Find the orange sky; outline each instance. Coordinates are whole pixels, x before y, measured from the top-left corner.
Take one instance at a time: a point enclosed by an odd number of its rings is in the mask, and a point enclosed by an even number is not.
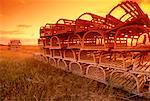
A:
[[[0,0],[0,44],[6,44],[8,43],[10,39],[20,39],[22,42],[22,44],[37,44],[37,38],[39,38],[39,27],[47,23],[54,23],[60,18],[76,19],[78,16],[85,12],[89,12],[97,14],[101,16],[105,16],[113,7],[123,0]],[[150,0],[133,0],[139,2],[142,9],[142,10],[150,16]]]

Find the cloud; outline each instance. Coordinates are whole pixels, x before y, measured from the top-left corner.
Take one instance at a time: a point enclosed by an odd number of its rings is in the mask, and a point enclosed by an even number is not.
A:
[[[6,35],[19,34],[23,34],[23,33],[17,30],[9,30],[11,31],[5,30],[0,30],[0,35]]]
[[[23,28],[27,28],[32,27],[32,25],[20,24],[21,25],[17,25],[17,27]]]
[[[19,24],[19,25],[16,25],[16,28],[11,30],[3,30],[3,29],[0,29],[0,35],[19,35],[19,34],[24,34],[25,32],[24,32],[25,30],[23,30],[24,28],[30,28],[33,25]],[[20,28],[21,28],[21,29]],[[22,29],[23,28],[23,29]]]

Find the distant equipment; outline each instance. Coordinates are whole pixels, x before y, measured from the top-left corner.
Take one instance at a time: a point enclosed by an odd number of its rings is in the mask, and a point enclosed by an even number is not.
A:
[[[8,49],[12,50],[16,50],[20,48],[21,46],[21,41],[19,40],[10,40],[10,42],[8,44]]]

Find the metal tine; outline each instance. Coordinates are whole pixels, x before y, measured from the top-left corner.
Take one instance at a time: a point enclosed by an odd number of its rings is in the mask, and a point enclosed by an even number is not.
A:
[[[126,85],[127,89],[131,90],[132,91],[136,89],[134,88],[138,85],[134,82],[132,81],[130,82]]]
[[[150,63],[145,70],[149,72],[150,72]]]
[[[141,71],[145,71],[148,67],[147,64],[149,63],[147,62],[142,66]]]
[[[141,77],[139,81],[138,80],[139,84],[140,85],[136,85],[136,84],[130,87],[132,89],[136,89],[137,86],[141,87],[142,85],[143,83],[144,85],[144,81],[142,77]]]
[[[128,74],[124,76],[123,74],[121,77],[116,77],[118,78],[114,79],[120,86],[121,84],[121,82],[125,80],[126,82],[126,80],[121,78],[126,77],[128,77]]]
[[[113,79],[115,82],[116,83],[120,85],[119,81],[123,78],[120,78],[123,76],[119,77],[115,77],[117,78]],[[118,75],[117,74],[117,76],[118,76]]]
[[[128,80],[129,82],[130,77],[129,73],[126,78],[127,78],[123,83],[122,81],[122,85],[125,85]]]
[[[122,86],[124,83],[125,82],[129,80],[129,76],[131,75],[127,74],[126,74],[123,79],[124,80],[119,82]],[[127,78],[127,79],[126,80],[126,78]]]
[[[143,84],[144,86],[144,78],[141,77],[139,81],[139,86],[140,88]]]
[[[140,71],[143,67],[144,66],[140,65],[136,68],[136,71]]]
[[[121,8],[125,10],[126,13],[121,17],[121,18],[127,14],[129,13],[132,17],[135,17],[132,13],[127,10],[123,5],[120,5]]]
[[[120,7],[124,9],[127,15],[129,13],[131,16],[136,17],[132,14],[131,13],[131,12],[126,9],[123,5],[120,5]]]
[[[137,81],[132,81],[135,79],[132,79],[130,83],[129,82],[127,86],[131,89],[133,85],[137,85],[136,84],[135,82]],[[131,78],[133,78],[132,75]]]
[[[132,81],[132,79],[130,79],[134,77],[130,76],[127,82],[123,84],[128,88],[129,84],[133,84],[131,83]]]
[[[98,73],[102,76],[94,75],[89,74],[91,75],[87,75],[89,76],[96,79],[101,79],[102,81],[103,77],[103,74],[102,73]]]
[[[145,71],[145,72],[149,72],[150,74],[150,64]]]
[[[137,13],[135,14],[139,15],[139,13],[136,7],[137,6],[133,4],[135,3],[128,1],[127,4],[128,2],[128,7],[129,5],[134,12],[132,13]]]
[[[131,10],[127,12],[129,13],[129,14],[135,18],[136,17],[138,17],[138,12],[136,12],[135,8],[133,11],[132,7],[133,8],[135,7],[133,7],[129,4],[125,3],[122,3],[124,4],[126,8],[124,9],[128,8],[127,9]],[[134,13],[134,14],[133,15],[133,13]]]
[[[144,13],[138,5],[137,3],[133,2],[133,5],[136,5],[133,7],[135,7],[140,15],[144,15]],[[130,0],[130,2],[131,2],[131,1]]]
[[[131,87],[130,86],[131,90],[138,88],[137,87],[136,83],[134,83]]]
[[[130,5],[130,7],[133,11],[137,11],[136,5],[133,4],[135,3],[131,1],[127,1],[126,3],[129,7]]]
[[[136,83],[129,80],[129,82],[124,85],[126,86],[124,86],[127,91],[132,91],[133,93],[135,89],[131,89],[131,87],[135,85],[136,87]]]
[[[128,6],[131,5],[127,2],[125,3],[124,1],[123,4],[124,4],[126,8],[124,9],[128,8],[128,10],[131,10],[127,12],[134,17],[135,17],[135,16],[136,15],[137,18],[138,15],[135,13],[135,8],[133,11],[132,7],[133,9],[133,6]],[[135,14],[134,16],[132,13],[134,13]]]
[[[114,80],[118,79],[118,77],[120,74],[121,73],[117,73],[113,76],[112,80],[114,81]]]
[[[117,82],[118,84],[124,86],[122,83],[122,82],[126,82],[127,80],[123,78],[130,76],[127,74],[125,75],[123,75]]]
[[[128,74],[124,76],[128,79],[125,79],[125,82],[121,84],[125,85],[123,84],[126,83],[128,80],[129,82],[129,80],[131,77],[132,76]]]

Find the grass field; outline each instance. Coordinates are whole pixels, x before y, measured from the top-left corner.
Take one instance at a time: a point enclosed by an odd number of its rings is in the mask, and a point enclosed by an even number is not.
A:
[[[39,51],[37,46],[24,46],[20,49],[16,50],[7,50],[7,47],[1,45],[0,50],[0,101],[136,101],[146,101],[146,99],[138,97],[130,98],[133,95],[131,95],[126,92],[116,89],[112,89],[112,87],[104,85],[104,84],[96,82],[96,81],[85,78],[80,77],[67,72],[63,71],[49,65],[51,64],[47,63],[43,63],[38,61],[33,58],[32,59],[32,54]]]

